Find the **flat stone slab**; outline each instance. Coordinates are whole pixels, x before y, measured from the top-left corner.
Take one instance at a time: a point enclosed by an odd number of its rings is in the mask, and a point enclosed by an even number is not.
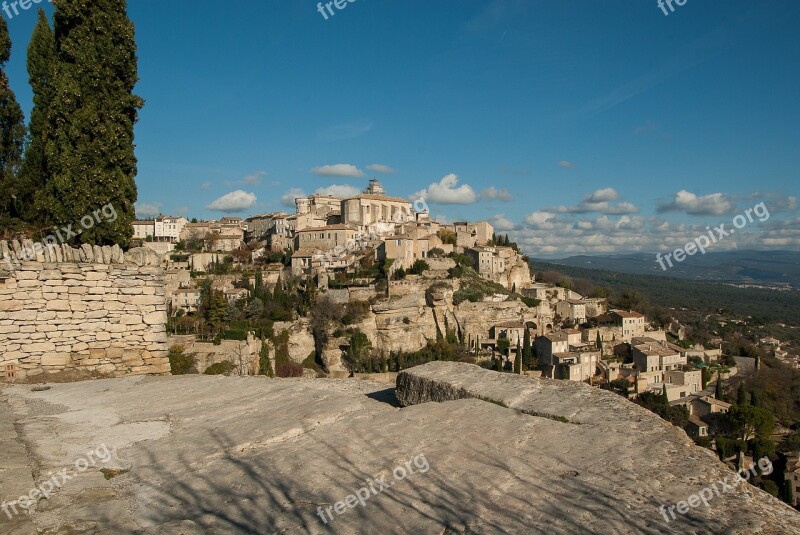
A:
[[[729,484],[737,478],[710,450],[696,446],[684,431],[670,424],[651,412],[614,393],[595,388],[583,383],[550,380],[493,371],[469,364],[449,362],[433,362],[398,373],[396,395],[400,405],[407,406],[461,399],[480,399],[537,419],[546,419],[558,427],[549,434],[531,438],[541,456],[536,462],[549,458],[558,460],[579,479],[602,487],[602,479],[607,479],[609,514],[627,517],[628,528],[606,526],[599,529],[603,532],[648,532],[657,524],[666,532],[688,533],[800,533],[800,514],[780,501],[750,484],[739,483],[728,490],[720,482],[724,480]],[[685,516],[665,509],[666,521],[659,508],[676,504],[705,489],[714,490],[714,483],[719,490],[708,500],[709,506],[690,507]],[[554,495],[563,498],[564,486],[554,482]],[[589,508],[598,496],[584,496],[584,507]],[[581,518],[580,508],[569,512]]]
[[[53,385],[51,390],[36,392],[24,385],[1,388],[37,478],[67,467],[75,473],[76,462],[94,452],[95,462],[33,508],[30,517],[41,533],[126,533],[171,534],[262,533],[313,534],[412,533],[416,534],[567,533],[800,533],[798,514],[755,488],[739,488],[672,522],[665,521],[657,507],[677,503],[708,484],[707,478],[730,476],[728,469],[655,416],[614,395],[564,384],[574,405],[562,414],[573,423],[559,421],[559,406],[538,407],[552,417],[540,417],[502,406],[525,402],[523,397],[494,404],[475,398],[398,407],[391,387],[373,381],[204,376],[132,377]],[[424,383],[441,368],[427,365],[399,374],[398,383],[410,375]],[[599,423],[591,422],[594,401],[614,411]],[[455,382],[481,371],[455,366],[451,370]],[[492,388],[514,388],[509,373]],[[481,388],[464,380],[466,390]],[[406,403],[409,390],[398,389]]]

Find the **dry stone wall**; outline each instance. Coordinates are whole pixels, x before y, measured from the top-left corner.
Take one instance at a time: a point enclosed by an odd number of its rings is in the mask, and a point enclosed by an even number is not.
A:
[[[62,372],[75,372],[108,376],[135,374],[169,374],[165,325],[167,313],[164,288],[164,276],[158,255],[147,249],[133,249],[125,253],[117,246],[105,247],[84,245],[77,249],[64,245],[35,246],[31,241],[0,241],[0,381],[26,380],[43,374]]]

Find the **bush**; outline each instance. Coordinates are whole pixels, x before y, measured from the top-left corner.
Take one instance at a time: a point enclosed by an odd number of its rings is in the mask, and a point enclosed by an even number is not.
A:
[[[346,305],[344,314],[341,321],[343,325],[350,325],[358,323],[367,316],[370,310],[370,303],[367,301],[351,301]]]
[[[322,367],[316,360],[316,352],[311,352],[308,356],[302,363],[302,368],[306,369],[310,369],[316,372],[318,376],[324,376],[325,373]]]
[[[182,345],[178,344],[173,346],[169,349],[168,356],[172,375],[181,375],[193,373],[198,373],[194,369],[196,363],[193,355],[183,353],[184,349]]]
[[[412,265],[408,272],[410,274],[417,275],[421,275],[430,268],[429,264],[423,260],[417,259]]]
[[[238,329],[229,329],[222,332],[221,338],[227,340],[232,340],[243,341],[247,340],[247,331]]]
[[[297,364],[290,362],[283,362],[277,366],[276,371],[276,376],[281,378],[302,377],[304,373],[303,371],[303,367]]]
[[[519,299],[527,306],[531,308],[535,308],[539,306],[541,302],[541,300],[524,296],[519,296]]]
[[[228,375],[234,369],[234,365],[228,361],[223,361],[211,365],[205,370],[204,374],[209,375]]]

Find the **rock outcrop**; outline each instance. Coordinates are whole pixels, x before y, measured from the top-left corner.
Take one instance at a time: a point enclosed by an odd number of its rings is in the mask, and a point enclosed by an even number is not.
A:
[[[0,414],[11,414],[15,424],[6,426],[24,442],[38,474],[58,473],[66,466],[74,477],[29,512],[40,533],[305,533],[522,534],[533,533],[684,534],[800,534],[800,514],[755,488],[740,485],[669,522],[658,512],[733,474],[705,450],[693,446],[681,431],[618,396],[585,386],[546,381],[527,381],[511,374],[491,374],[472,367],[438,363],[404,371],[399,394],[407,403],[479,395],[494,403],[475,398],[397,407],[388,385],[369,381],[216,376],[130,377],[56,385],[39,393],[22,386],[4,387],[0,399]],[[0,496],[19,496],[31,483],[0,478]],[[105,445],[111,454],[78,474],[75,463]],[[371,483],[376,490],[361,504],[335,506]],[[9,456],[3,474],[27,464],[27,456]],[[545,413],[551,417],[532,416],[522,410]],[[321,519],[327,507],[333,516]]]
[[[559,517],[587,523],[585,532],[651,533],[800,533],[800,514],[770,495],[738,479],[710,450],[696,446],[682,430],[666,422],[653,413],[616,394],[579,383],[549,380],[494,372],[470,364],[443,362],[433,362],[401,372],[397,378],[396,396],[402,405],[408,406],[473,398],[504,407],[506,418],[518,421],[514,414],[540,422],[545,426],[533,437],[511,439],[537,457],[533,464],[544,465],[553,462],[551,474],[543,475],[537,486],[542,492],[552,492],[553,502],[563,500],[574,484],[575,492],[597,493],[593,499],[583,495],[584,507],[564,503],[560,506],[545,498],[545,510],[562,509]],[[709,506],[691,506],[686,514],[660,509],[697,497],[704,488],[710,490]],[[594,508],[606,499],[607,515],[601,523],[602,513]],[[568,484],[558,484],[552,473],[560,471]],[[612,528],[614,521],[625,518],[625,529]],[[727,481],[731,489],[724,493],[721,481]],[[614,488],[601,490],[603,480]]]

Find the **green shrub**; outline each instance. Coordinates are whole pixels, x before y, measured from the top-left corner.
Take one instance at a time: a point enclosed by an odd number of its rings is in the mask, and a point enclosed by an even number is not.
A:
[[[308,356],[302,363],[302,368],[314,370],[318,376],[324,376],[324,371],[321,366],[317,363],[316,358],[316,352],[311,352]]]
[[[519,299],[527,306],[531,308],[535,308],[539,306],[541,302],[541,300],[524,296],[519,296]]]
[[[209,375],[227,375],[234,369],[234,365],[228,361],[223,361],[211,365],[205,370],[204,374]]]
[[[233,329],[229,329],[222,332],[221,338],[227,340],[232,340],[243,341],[247,340],[247,334],[248,334],[246,330]]]
[[[184,348],[181,344],[176,344],[169,349],[168,356],[172,375],[181,375],[193,373],[198,373],[194,369],[196,363],[193,355],[183,353]]]

